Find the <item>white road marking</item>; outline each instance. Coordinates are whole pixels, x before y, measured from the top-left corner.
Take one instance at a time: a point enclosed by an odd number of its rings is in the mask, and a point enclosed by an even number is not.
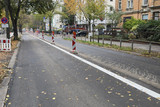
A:
[[[136,83],[123,77],[116,74],[108,70],[106,70],[106,69],[95,64],[84,59],[69,52],[65,50],[50,43],[37,37],[36,38],[38,39],[55,48],[73,57],[91,66],[109,75],[127,84],[145,93],[159,100],[160,100],[160,94],[143,86]]]

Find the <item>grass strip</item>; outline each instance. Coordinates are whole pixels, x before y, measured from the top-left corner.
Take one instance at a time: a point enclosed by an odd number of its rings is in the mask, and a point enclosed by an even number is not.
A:
[[[103,43],[93,42],[88,41],[80,40],[77,39],[76,41],[80,43],[91,45],[102,47],[114,49],[127,52],[132,52],[137,53],[143,56],[152,57],[160,58],[160,53],[158,52],[151,52],[149,55],[149,52],[147,50],[139,49],[134,48],[132,51],[131,47],[125,47],[123,46],[121,47],[117,45],[112,44],[112,46],[108,44],[104,44],[103,46]],[[70,41],[73,39],[69,38],[64,38],[64,40],[70,40]]]

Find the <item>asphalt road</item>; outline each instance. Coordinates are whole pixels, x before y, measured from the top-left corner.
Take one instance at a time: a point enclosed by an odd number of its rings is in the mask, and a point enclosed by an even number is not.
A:
[[[113,71],[117,72],[117,71],[128,75],[139,80],[152,85],[160,89],[160,61],[159,59],[151,58],[144,57],[126,53],[114,50],[103,48],[98,48],[94,46],[85,45],[83,44],[77,43],[77,50],[79,54],[80,55],[94,62],[95,63],[99,64],[107,69],[111,69]],[[61,46],[70,50],[72,49],[72,46],[71,41],[64,40],[60,37],[59,36],[55,38],[55,42],[56,44]],[[51,37],[45,36],[45,39],[49,41],[51,41]],[[41,37],[41,35],[38,36]],[[159,84],[154,84],[157,83]],[[137,81],[136,79],[135,81]]]
[[[29,35],[23,35],[19,53],[18,56],[17,61],[12,77],[9,87],[7,98],[8,100],[6,104],[7,107],[160,107],[160,100],[154,98],[120,81],[93,67],[88,65],[77,59],[71,56],[66,54],[59,50]]]

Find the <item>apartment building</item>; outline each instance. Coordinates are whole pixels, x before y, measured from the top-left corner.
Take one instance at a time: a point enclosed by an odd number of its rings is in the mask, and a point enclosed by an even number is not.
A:
[[[61,15],[57,14],[55,14],[52,19],[53,19],[52,22],[52,27],[57,30],[62,28],[63,26],[63,24],[61,20]],[[60,2],[58,3],[62,5],[64,4],[64,1],[62,0],[52,0],[56,2],[56,1]],[[62,7],[59,7],[55,10],[59,11],[62,11]]]
[[[87,27],[88,23],[88,22],[83,14],[82,12],[82,14],[78,14],[76,15],[76,19],[77,25],[82,27],[86,29],[89,28]],[[104,4],[106,4],[107,5],[105,11],[106,13],[111,12],[115,9],[115,1],[117,0],[105,0]],[[101,24],[105,26],[105,28],[107,23],[111,23],[111,22],[106,16],[105,19],[102,20],[98,19],[94,21],[95,26],[99,24]],[[92,31],[92,27],[93,21],[91,21],[91,29]]]
[[[152,20],[160,20],[160,0],[116,0],[116,9],[117,11],[121,11],[124,12],[124,15],[122,16],[123,20],[124,23],[126,20],[127,19],[131,19],[129,18],[133,17],[137,19],[148,20],[154,19]]]

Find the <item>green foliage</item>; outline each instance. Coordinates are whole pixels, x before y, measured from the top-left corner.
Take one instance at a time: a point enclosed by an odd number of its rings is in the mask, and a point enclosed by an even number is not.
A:
[[[139,24],[138,28],[137,29],[138,35],[142,38],[146,38],[147,40],[154,41],[159,41],[160,39],[160,20],[156,21],[157,20],[150,20],[145,23],[143,23]]]
[[[123,13],[119,11],[113,10],[113,12],[111,13],[107,13],[107,16],[112,22],[111,21],[112,27],[116,27],[118,23],[119,24],[120,23],[122,19],[121,20],[121,15],[122,17]]]
[[[95,29],[104,29],[106,28],[102,25],[100,24],[96,26]]]
[[[129,39],[135,39],[136,37],[134,33],[130,33],[128,36]]]
[[[143,20],[138,19],[138,20],[132,17],[132,18],[127,20],[123,25],[123,28],[127,30],[128,31],[130,31],[132,28],[137,26],[142,23],[143,24],[146,22]]]
[[[60,14],[62,15],[61,20],[61,21],[67,25],[67,24],[72,25],[74,24],[75,15],[70,14],[67,10],[65,6],[63,7],[62,8],[62,12]]]
[[[104,3],[104,0],[94,1],[96,0],[87,0],[84,8],[84,11],[86,15],[87,19],[92,20],[98,19],[102,17],[102,19],[105,15],[105,7],[106,7]]]
[[[122,39],[129,39],[129,35],[126,33],[122,35]]]

